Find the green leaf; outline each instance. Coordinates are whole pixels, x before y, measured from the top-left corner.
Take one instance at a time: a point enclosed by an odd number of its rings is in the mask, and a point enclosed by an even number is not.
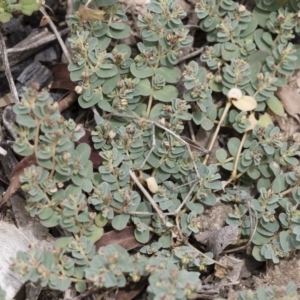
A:
[[[279,238],[281,248],[282,246],[283,251],[290,251],[294,249],[294,247],[292,243],[291,236],[290,232],[286,231],[281,231],[279,234]]]
[[[141,79],[137,85],[136,86],[137,89],[140,89],[142,97],[143,96],[148,96],[150,95],[152,90],[151,85],[149,79],[145,78],[147,79]]]
[[[100,100],[98,103],[98,107],[102,109],[104,111],[109,112],[113,112],[113,109],[109,102],[105,100]]]
[[[253,257],[258,261],[262,261],[261,262],[266,260],[264,256],[261,253],[261,246],[254,246],[252,252]]]
[[[257,190],[259,190],[261,188],[269,188],[271,184],[270,180],[266,178],[260,178],[257,183]]]
[[[122,214],[120,215],[118,215],[114,217],[111,224],[112,224],[113,228],[117,230],[121,230],[125,228],[126,227],[128,222],[130,218],[130,215]]]
[[[252,179],[255,180],[257,180],[260,176],[261,174],[260,173],[256,168],[252,167],[253,168],[249,168],[247,171],[248,176]]]
[[[99,227],[103,227],[107,224],[108,220],[108,219],[101,215],[103,214],[100,213],[98,214],[97,215],[95,219],[95,224]]]
[[[0,12],[0,21],[1,23],[5,23],[9,21],[12,17],[12,14],[4,11],[2,12]]]
[[[158,74],[163,76],[166,82],[171,83],[177,83],[181,77],[181,73],[178,67],[168,67],[164,66],[155,70],[155,74],[157,75]]]
[[[189,211],[196,212],[197,214],[201,214],[204,210],[204,208],[202,204],[198,203],[189,202],[185,205],[191,210]]]
[[[77,152],[79,156],[78,158],[83,166],[87,163],[91,154],[91,149],[89,145],[85,143],[82,143],[77,146],[76,151]]]
[[[143,244],[148,242],[150,238],[150,234],[149,229],[144,230],[146,231],[141,232],[136,229],[135,228],[134,234],[137,241]]]
[[[115,88],[120,79],[120,75],[118,74],[110,78],[106,79],[102,87],[102,89],[103,93],[108,94],[112,92]]]
[[[98,46],[99,50],[103,50],[102,51],[106,49],[110,44],[111,42],[111,38],[105,35],[98,39]]]
[[[256,17],[252,18],[251,22],[247,24],[247,28],[241,31],[240,35],[238,36],[242,38],[243,38],[247,37],[254,32],[257,27],[258,23],[256,18],[254,18]]]
[[[284,108],[281,102],[276,96],[273,96],[266,100],[267,107],[268,106],[272,112],[279,116],[284,116]]]
[[[172,239],[171,234],[165,234],[161,236],[160,237],[158,240],[159,243],[161,243],[161,247],[163,248],[167,248],[171,247],[171,245]]]
[[[148,202],[141,202],[138,207],[137,210],[139,212],[148,212],[152,213],[152,207],[150,203]],[[145,224],[150,224],[151,220],[151,215],[138,215],[139,219]]]
[[[16,120],[16,122],[20,125],[30,128],[33,128],[37,126],[37,125],[33,118],[28,115],[17,115]]]
[[[61,248],[66,249],[70,243],[73,238],[71,237],[60,237],[62,238],[57,238],[59,239],[55,240],[55,248]]]
[[[84,281],[80,281],[75,284],[75,288],[77,292],[82,293],[86,291],[87,287],[86,283]]]
[[[101,93],[99,92],[94,92],[92,98],[88,101],[86,101],[82,95],[79,96],[78,101],[79,105],[83,108],[88,108],[93,106],[100,101],[103,100],[103,97]]]
[[[94,226],[93,225],[94,229],[90,235],[86,235],[86,238],[94,244],[95,243],[102,237],[104,233],[104,229],[102,227]]]
[[[229,42],[226,42],[222,44],[221,51],[222,57],[224,60],[229,61],[233,59],[237,58],[241,56],[239,48],[235,45]]]
[[[234,166],[233,163],[234,162],[227,162],[229,163],[222,164],[222,167],[227,170],[230,171],[232,171]]]
[[[38,215],[41,220],[45,220],[48,219],[54,214],[54,210],[52,208],[48,207],[44,207]]]
[[[270,13],[262,10],[257,7],[256,6],[253,10],[253,14],[254,18],[260,27],[267,29],[267,25],[266,24],[270,17]]]
[[[237,155],[240,144],[240,140],[238,138],[232,137],[234,138],[230,138],[227,144],[227,145],[229,152],[232,156],[236,156]]]
[[[118,69],[116,65],[110,64],[106,64],[106,65],[99,66],[101,67],[96,71],[97,76],[101,78],[109,78],[114,76],[118,74]]]
[[[259,50],[254,52],[249,55],[247,60],[250,65],[254,63],[255,63],[259,62],[264,63],[266,59],[269,55],[270,54],[266,51],[261,51]]]
[[[60,278],[60,279],[56,281],[56,284],[49,284],[49,286],[50,288],[58,290],[63,291],[67,290],[69,288],[71,284],[71,279],[69,278]],[[54,281],[49,281],[52,282]]]
[[[97,5],[101,7],[110,6],[115,4],[119,1],[117,0],[97,0]]]
[[[261,234],[258,232],[256,232],[253,238],[252,243],[256,245],[264,245],[262,244],[266,243],[271,240],[271,237],[270,236],[266,236]]]
[[[154,75],[154,70],[152,68],[148,67],[143,68],[139,69],[137,67],[135,63],[133,63],[130,68],[131,73],[136,77],[139,78],[144,79],[142,78],[152,77],[150,76]]]
[[[38,11],[41,5],[41,1],[31,0],[20,0],[20,4],[22,5],[22,13],[26,15],[32,15],[33,12]]]
[[[108,35],[113,38],[116,39],[121,39],[129,37],[131,33],[131,29],[126,23],[124,29],[121,30],[115,29],[111,27],[110,26]]]
[[[153,93],[154,98],[163,102],[171,102],[171,100],[177,98],[178,94],[178,91],[176,87],[171,85],[167,85],[162,88],[163,89],[158,90],[154,90]]]
[[[59,223],[59,217],[57,212],[54,212],[51,216],[50,218],[43,220],[41,220],[41,224],[46,227],[48,227],[48,228],[57,226]]]
[[[273,38],[270,37],[270,34],[266,32],[265,33],[263,29],[257,29],[254,34],[254,38],[255,42],[260,50],[267,52],[271,54],[271,46],[268,44],[272,41],[269,40]]]
[[[296,69],[300,69],[300,45],[298,44],[294,44],[294,50],[297,50],[292,54],[297,57],[297,59],[294,63],[295,70]]]
[[[274,180],[272,185],[272,189],[274,193],[279,193],[287,189],[288,187],[288,185],[285,178],[284,174],[280,174],[276,176],[275,180]]]
[[[163,110],[163,107],[166,105],[162,103],[157,103],[159,104],[154,105],[151,110],[149,118],[151,120],[156,121],[160,118],[159,117]]]
[[[226,160],[227,156],[227,154],[226,150],[222,149],[218,149],[216,152],[216,154],[215,154],[218,161],[222,163]]]

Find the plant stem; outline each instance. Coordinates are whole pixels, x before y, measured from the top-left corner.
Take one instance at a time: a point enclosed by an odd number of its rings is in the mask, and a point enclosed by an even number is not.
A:
[[[234,162],[234,166],[231,176],[231,178],[229,179],[234,180],[236,177],[238,164],[240,157],[243,146],[248,135],[248,132],[245,132],[241,141],[239,147],[236,157],[235,164]]]
[[[209,146],[208,151],[210,152],[212,149],[219,132],[219,131],[224,120],[232,104],[231,101],[229,101],[227,102],[220,120],[216,129],[214,133],[213,137]],[[209,153],[205,156],[203,163],[205,166],[207,163],[208,159],[210,155],[210,153]]]

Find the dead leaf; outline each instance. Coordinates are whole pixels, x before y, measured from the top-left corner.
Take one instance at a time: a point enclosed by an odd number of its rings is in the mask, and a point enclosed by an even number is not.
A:
[[[37,163],[34,155],[32,155],[24,158],[19,162],[13,170],[11,174],[10,180],[10,184],[6,192],[0,201],[0,205],[1,205],[8,201],[13,194],[20,188],[21,184],[20,180],[20,176],[22,176],[24,172],[24,170],[32,165],[37,165]]]
[[[220,285],[225,284],[229,282],[236,282],[239,280],[243,266],[244,266],[244,261],[236,258],[232,256],[224,255],[219,262],[224,265],[228,266],[226,277],[221,280]]]
[[[78,94],[76,92],[72,91],[70,91],[65,97],[60,100],[59,99],[58,105],[58,109],[60,113],[61,113],[70,107],[78,98]]]
[[[250,126],[245,130],[248,131],[249,131],[254,129],[258,122],[259,121],[255,118],[255,114],[252,112],[248,117],[249,123],[250,121]]]
[[[232,99],[232,104],[237,108],[242,111],[250,111],[256,108],[257,107],[257,103],[255,99],[253,97],[249,96],[243,96],[239,99]]]
[[[219,278],[221,279],[225,277],[227,275],[227,271],[226,268],[223,267],[217,264],[215,264],[215,273],[214,275]]]
[[[68,65],[64,63],[58,63],[51,67],[50,68],[53,77],[53,81],[51,84],[50,89],[62,89],[72,91],[74,91],[77,84],[71,81],[70,77],[70,73],[68,69]]]
[[[153,193],[157,193],[158,189],[158,185],[155,178],[154,177],[150,177],[146,179],[147,185],[149,190]]]
[[[288,86],[283,86],[285,87],[278,88],[275,94],[281,101],[287,113],[296,119],[300,124],[300,119],[298,115],[299,113],[300,115],[300,96],[297,91],[296,89],[291,88]]]
[[[46,16],[42,16],[39,26],[40,27],[44,27],[48,25],[49,23],[49,21],[47,17]]]
[[[135,248],[143,246],[144,245],[136,241],[134,234],[135,227],[133,226],[127,226],[129,227],[125,227],[123,230],[117,231],[119,230],[113,230],[106,233],[95,243],[96,249],[97,250],[101,247],[106,246],[112,244],[117,244],[121,246],[128,251],[129,250],[135,249]]]
[[[11,93],[8,93],[6,94],[2,97],[0,99],[0,107],[4,107],[11,104],[14,104],[15,102],[14,98]]]
[[[105,13],[103,10],[95,9],[91,9],[86,6],[82,5],[80,5],[78,11],[78,13],[80,17],[82,22],[93,21],[97,21],[101,20],[102,22],[105,18],[104,17]]]

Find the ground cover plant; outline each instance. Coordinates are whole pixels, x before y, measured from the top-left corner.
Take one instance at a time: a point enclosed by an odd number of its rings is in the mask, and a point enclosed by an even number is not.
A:
[[[50,228],[61,225],[71,236],[57,238],[52,252],[36,248],[19,253],[11,268],[25,279],[63,292],[73,285],[78,293],[98,291],[102,296],[132,283],[147,280],[148,299],[191,299],[196,297],[202,286],[200,274],[207,272],[213,264],[226,269],[217,259],[225,247],[249,249],[255,260],[277,263],[283,258],[291,256],[300,246],[300,193],[299,144],[286,138],[274,121],[276,116],[284,116],[284,105],[274,92],[288,84],[288,79],[300,67],[299,48],[293,44],[300,30],[299,3],[294,0],[284,2],[256,0],[254,11],[249,11],[245,6],[231,0],[221,1],[201,0],[194,5],[200,28],[206,35],[207,44],[200,55],[200,63],[190,59],[181,71],[179,67],[185,51],[194,41],[183,21],[187,13],[173,0],[152,0],[145,15],[140,15],[137,21],[141,41],[137,44],[138,54],[133,54],[129,46],[122,42],[131,35],[126,12],[116,0],[97,1],[75,1],[75,13],[67,22],[71,30],[72,62],[69,66],[71,80],[77,84],[78,102],[81,108],[93,110],[95,123],[91,129],[83,128],[70,119],[66,120],[59,114],[58,105],[45,90],[41,91],[34,85],[24,91],[21,102],[15,105],[17,139],[13,147],[16,153],[25,157],[35,157],[36,163],[26,169],[20,178],[22,191],[26,194],[27,209],[32,217],[38,217],[43,225]],[[225,221],[224,228],[230,231],[222,247],[212,247],[205,253],[195,242],[194,235],[202,232],[201,215],[216,205],[219,200],[233,207]],[[105,233],[114,230],[126,233],[131,228],[136,242],[129,245],[112,244],[98,248],[97,244]],[[274,287],[254,293],[239,292],[238,299],[266,299],[279,293]],[[207,149],[198,144],[193,135],[196,129],[211,133],[211,140]],[[222,128],[226,128],[231,135],[223,146],[213,151]],[[297,297],[295,286],[289,285],[280,295]]]

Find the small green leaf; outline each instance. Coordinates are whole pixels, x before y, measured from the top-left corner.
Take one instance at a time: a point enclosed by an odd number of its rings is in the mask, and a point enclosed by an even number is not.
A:
[[[98,107],[102,109],[104,111],[109,112],[113,112],[113,109],[109,102],[105,100],[100,100],[98,103]]]
[[[240,57],[240,52],[239,47],[229,42],[224,42],[226,43],[222,44],[221,50],[222,58],[227,61],[231,61],[229,60],[234,59]]]
[[[101,78],[109,78],[114,76],[118,74],[118,69],[116,65],[110,64],[106,64],[108,65],[102,65],[96,72],[97,76]]]
[[[261,253],[261,246],[254,246],[252,252],[253,257],[258,261],[262,261],[261,262],[266,260],[264,256]]]
[[[104,227],[107,223],[108,222],[107,218],[106,218],[99,213],[99,215],[98,213],[95,219],[95,224],[99,227]]]
[[[86,238],[94,244],[96,242],[102,237],[104,233],[104,229],[102,227],[94,226],[93,227],[94,229],[90,235],[86,235]]]
[[[272,185],[272,189],[274,193],[279,193],[287,189],[288,187],[288,185],[286,181],[285,176],[284,174],[280,174],[276,176],[275,180],[274,180]]]
[[[108,94],[112,92],[115,88],[120,79],[120,75],[118,74],[116,74],[116,75],[105,80],[104,85],[103,83],[102,89],[103,93]]]
[[[134,234],[137,241],[143,244],[148,242],[150,238],[150,234],[149,229],[144,230],[146,231],[141,232],[136,229],[135,228]]]
[[[284,108],[281,102],[276,96],[273,96],[266,100],[267,107],[268,106],[273,112],[274,113],[279,116],[284,116]]]
[[[49,219],[52,215],[53,213],[54,215],[54,210],[52,208],[48,207],[44,207],[38,215],[41,220],[45,220]]]
[[[84,281],[80,281],[75,284],[75,288],[77,292],[82,293],[86,291],[87,286],[85,282]]]
[[[222,149],[218,149],[216,152],[216,157],[218,161],[222,163],[226,160],[227,156],[227,154],[226,150]]]
[[[121,39],[129,37],[131,33],[131,29],[126,23],[124,29],[121,30],[110,27],[108,35],[114,39]]]
[[[279,239],[281,247],[282,247],[283,251],[290,251],[294,249],[291,238],[291,234],[287,231],[281,231],[279,235]]]
[[[227,144],[228,149],[230,153],[232,156],[236,156],[237,155],[240,144],[240,140],[238,138],[232,137],[234,138],[230,138]]]
[[[131,73],[136,77],[139,78],[144,79],[142,78],[152,77],[150,76],[154,75],[154,70],[152,68],[148,67],[143,68],[139,69],[137,67],[135,63],[133,63],[130,68]]]
[[[41,224],[44,226],[49,228],[57,226],[59,223],[59,217],[57,212],[54,212],[51,216],[50,218],[43,220],[41,220]]]
[[[125,228],[126,227],[128,222],[130,218],[130,215],[122,214],[120,215],[118,215],[113,218],[112,223],[113,228],[117,230],[121,230]]]
[[[16,122],[20,125],[30,128],[33,128],[37,126],[36,122],[33,119],[33,118],[28,115],[22,115],[18,114],[16,118]]]
[[[141,79],[137,85],[136,86],[137,89],[140,89],[142,97],[143,96],[149,96],[151,93],[151,89],[152,91],[151,85],[149,79],[145,78],[147,79]]]
[[[163,76],[166,82],[171,83],[177,83],[181,77],[181,73],[178,67],[167,67],[163,66],[155,70],[155,74],[157,75],[158,74]]]
[[[163,89],[158,90],[154,90],[153,93],[154,98],[163,102],[171,102],[171,100],[177,98],[178,94],[178,91],[176,87],[171,85],[167,85],[162,88]]]

